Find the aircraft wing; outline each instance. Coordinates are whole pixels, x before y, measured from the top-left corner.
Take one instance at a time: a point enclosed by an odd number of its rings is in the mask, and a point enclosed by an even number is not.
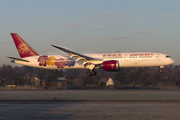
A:
[[[89,61],[103,61],[100,59],[94,58],[87,56],[86,56],[82,54],[77,53],[67,49],[53,45],[50,45],[58,49],[67,53],[70,57],[71,58],[77,59],[76,60],[81,62],[86,63]]]

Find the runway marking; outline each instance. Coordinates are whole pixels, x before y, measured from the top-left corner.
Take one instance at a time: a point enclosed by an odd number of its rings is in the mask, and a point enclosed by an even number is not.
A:
[[[180,100],[26,100],[26,104],[57,104],[61,103],[59,104],[64,103],[100,103],[98,104],[103,103],[179,103],[180,105]],[[0,104],[25,104],[25,100],[0,100]]]

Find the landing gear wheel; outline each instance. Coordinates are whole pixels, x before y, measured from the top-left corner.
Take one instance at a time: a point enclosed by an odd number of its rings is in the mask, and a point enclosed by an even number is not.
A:
[[[92,71],[92,75],[95,75],[98,74],[94,71]]]
[[[89,76],[95,75],[98,74],[94,71],[88,71],[87,74]]]
[[[89,76],[92,76],[92,73],[91,72],[87,72],[88,77]]]
[[[160,66],[159,72],[161,73],[164,67],[165,66]]]

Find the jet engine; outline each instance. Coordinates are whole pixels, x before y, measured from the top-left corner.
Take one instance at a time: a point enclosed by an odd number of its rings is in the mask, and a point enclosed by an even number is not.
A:
[[[111,60],[109,61],[104,61],[103,64],[103,69],[109,71],[118,71],[119,69],[119,62],[115,60]]]

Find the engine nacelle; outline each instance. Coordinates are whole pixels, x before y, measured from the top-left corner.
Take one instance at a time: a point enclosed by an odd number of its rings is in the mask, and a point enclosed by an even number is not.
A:
[[[119,69],[119,62],[115,60],[111,60],[109,61],[104,61],[103,64],[103,69],[109,71],[118,71]]]

